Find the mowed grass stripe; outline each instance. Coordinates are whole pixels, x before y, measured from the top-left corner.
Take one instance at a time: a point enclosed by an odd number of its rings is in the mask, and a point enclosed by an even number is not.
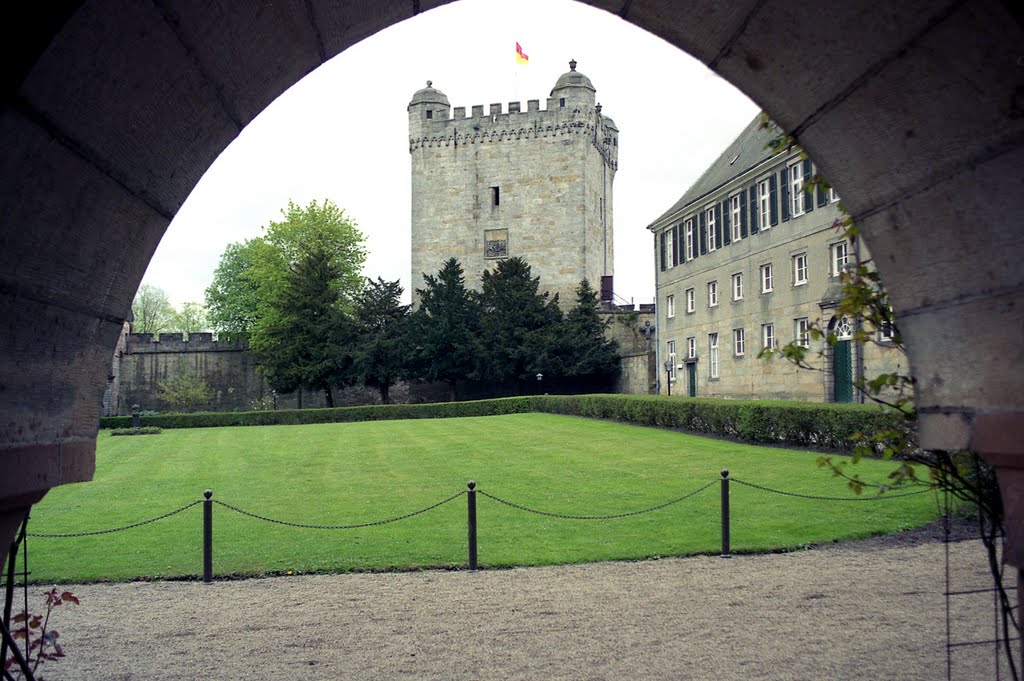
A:
[[[155,436],[99,438],[95,481],[55,488],[34,510],[30,530],[39,533],[90,531],[134,522],[182,506],[211,488],[216,499],[265,516],[308,524],[353,524],[376,521],[423,508],[463,489],[470,478],[494,495],[541,510],[576,515],[614,514],[645,508],[692,491],[730,469],[731,476],[797,493],[849,497],[844,482],[818,467],[814,453],[743,445],[664,430],[547,414],[518,414],[476,418],[171,430]],[[252,520],[215,505],[214,564],[216,574],[254,575],[281,572],[318,572],[458,566],[466,562],[466,503],[463,498],[412,519],[378,527],[334,531],[291,528]],[[479,497],[480,562],[492,566],[553,564],[717,552],[720,536],[718,485],[701,494],[660,511],[612,521],[560,520],[519,511]],[[894,531],[928,522],[937,514],[931,494],[874,502],[827,502],[783,497],[733,484],[732,491],[732,544],[735,552],[770,550]],[[169,519],[116,534],[76,539],[32,539],[32,579],[43,582],[195,576],[201,571],[201,509],[197,507]],[[865,479],[883,479],[890,463],[864,460],[857,469]]]

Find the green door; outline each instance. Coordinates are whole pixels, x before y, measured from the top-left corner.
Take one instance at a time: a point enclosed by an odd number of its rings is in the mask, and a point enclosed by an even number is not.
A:
[[[691,362],[687,364],[688,386],[688,396],[692,397],[696,397],[696,362]]]
[[[852,402],[853,394],[851,348],[851,340],[839,340],[833,347],[833,400],[838,403],[847,403]]]

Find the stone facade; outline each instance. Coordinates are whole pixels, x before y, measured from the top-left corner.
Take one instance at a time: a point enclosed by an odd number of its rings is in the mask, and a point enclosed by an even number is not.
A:
[[[831,191],[803,192],[803,184],[818,171],[810,160],[802,159],[799,149],[774,156],[765,146],[774,133],[761,127],[757,117],[681,199],[648,228],[654,233],[657,293],[658,365],[662,370],[660,391],[694,396],[850,402],[864,399],[853,386],[857,379],[891,371],[908,372],[904,358],[879,330],[872,330],[876,342],[860,346],[850,340],[857,322],[835,316],[835,309],[842,296],[840,273],[859,262],[869,262],[869,255],[861,243],[845,238],[839,225],[838,197]],[[780,358],[758,358],[760,351],[800,339],[811,349],[807,356],[817,371],[799,368]],[[818,321],[822,329],[835,330],[841,341],[834,346],[808,338],[807,325]]]
[[[412,188],[411,288],[422,288],[424,274],[435,274],[447,259],[455,256],[464,268],[467,286],[479,288],[482,273],[502,257],[519,256],[529,262],[543,289],[559,296],[564,305],[573,303],[578,283],[586,277],[598,291],[603,277],[613,275],[612,186],[617,167],[618,131],[613,121],[601,113],[592,83],[570,63],[570,70],[559,78],[542,111],[539,100],[529,100],[525,112],[518,102],[511,102],[505,112],[501,103],[491,104],[485,114],[484,105],[473,106],[468,117],[464,106],[451,109],[447,96],[428,81],[427,87],[416,92],[408,106]]]

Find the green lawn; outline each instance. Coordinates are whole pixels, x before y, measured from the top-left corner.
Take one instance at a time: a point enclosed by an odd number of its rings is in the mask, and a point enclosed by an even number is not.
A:
[[[476,418],[172,430],[153,436],[99,437],[95,481],[56,488],[33,510],[30,532],[57,533],[98,530],[144,520],[201,498],[204,488],[212,488],[215,499],[273,518],[310,524],[353,524],[387,518],[422,508],[466,488],[466,480],[476,480],[481,490],[527,506],[567,514],[612,514],[648,507],[682,495],[718,478],[723,467],[735,478],[798,493],[850,497],[844,483],[816,465],[815,453],[743,445],[642,427],[545,414],[520,414]],[[254,520],[214,506],[214,571],[222,575],[460,566],[466,563],[466,499],[462,498],[406,521],[355,530],[296,529]],[[551,564],[718,552],[720,544],[719,489],[718,483],[696,496],[661,510],[624,519],[601,521],[563,520],[525,513],[478,496],[480,564],[494,566]],[[732,483],[732,551],[760,551],[888,532],[926,523],[937,515],[932,493],[882,501],[826,502],[775,495]],[[115,534],[71,539],[32,538],[29,545],[31,580],[45,582],[190,576],[201,574],[201,506],[164,520]],[[868,460],[857,465],[863,478],[880,478],[892,465]]]

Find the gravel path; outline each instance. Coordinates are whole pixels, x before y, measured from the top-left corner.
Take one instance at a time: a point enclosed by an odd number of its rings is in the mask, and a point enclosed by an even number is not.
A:
[[[632,679],[938,679],[946,677],[944,559],[941,528],[932,527],[900,535],[785,554],[675,559],[491,571],[303,576],[214,583],[168,582],[73,586],[83,603],[57,612],[67,659],[51,666],[47,679],[226,679]],[[993,615],[991,595],[960,597],[953,607],[953,638],[960,641],[992,638]],[[979,541],[951,543],[954,589],[985,587],[989,582]],[[952,679],[994,678],[992,647],[955,649]]]

